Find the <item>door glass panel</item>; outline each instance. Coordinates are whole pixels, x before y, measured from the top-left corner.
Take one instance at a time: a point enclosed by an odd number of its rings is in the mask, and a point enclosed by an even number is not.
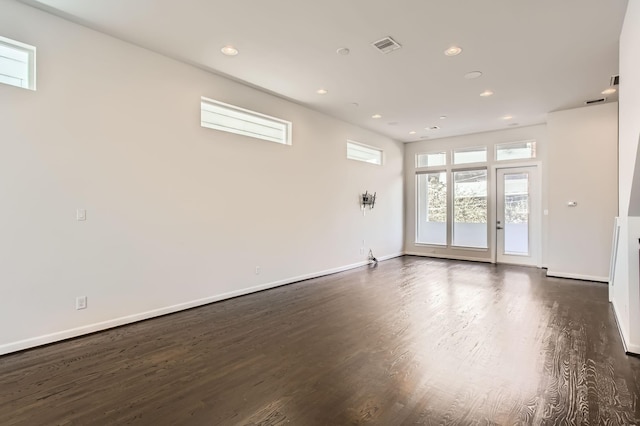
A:
[[[504,231],[504,250],[506,254],[510,254],[529,255],[529,178],[528,173],[504,174],[504,216],[505,220]]]
[[[454,207],[453,246],[481,248],[487,248],[487,169],[479,170],[458,171],[453,173],[454,177]]]
[[[447,245],[447,193],[446,172],[436,172],[417,175],[418,191],[418,200],[417,237],[416,242],[426,244]]]

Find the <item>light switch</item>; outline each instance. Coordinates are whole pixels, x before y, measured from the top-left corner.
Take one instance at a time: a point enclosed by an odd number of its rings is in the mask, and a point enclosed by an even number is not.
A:
[[[86,219],[86,210],[84,209],[77,209],[77,215],[76,217],[77,221],[85,221]]]
[[[568,201],[567,204],[567,206],[572,207],[576,207],[577,205],[577,201]]]

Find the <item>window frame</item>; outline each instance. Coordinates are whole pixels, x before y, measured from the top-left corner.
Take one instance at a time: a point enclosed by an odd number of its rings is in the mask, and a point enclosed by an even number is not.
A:
[[[384,166],[384,150],[374,146],[369,145],[349,139],[347,139],[346,144],[346,158],[349,160],[356,161],[368,164],[379,166]],[[350,145],[354,145],[360,148],[364,148],[366,150],[376,151],[379,155],[379,163],[375,162],[367,161],[362,159],[350,157],[349,152]]]
[[[35,91],[36,89],[36,47],[22,42],[5,37],[0,36],[0,45],[7,47],[7,48],[26,53],[28,57],[27,62],[27,85],[25,86],[2,82],[0,84],[2,84],[10,86]],[[7,75],[7,77],[14,78],[13,76]]]
[[[510,142],[496,143],[494,145],[494,161],[501,163],[511,161],[534,161],[537,157],[537,141],[534,139],[530,139],[524,140]],[[526,157],[522,157],[503,159],[498,159],[498,152],[501,146],[506,146],[520,144],[524,144],[526,143],[531,143],[532,145],[531,151],[534,156]]]
[[[450,195],[448,199],[451,203],[447,207],[450,211],[450,227],[447,229],[450,230],[450,236],[448,236],[450,243],[449,247],[453,249],[471,250],[486,251],[490,249],[490,228],[489,224],[491,220],[491,207],[490,202],[492,195],[491,181],[492,174],[487,163],[483,166],[478,166],[454,168],[450,169],[450,191]],[[456,194],[455,185],[456,185],[455,174],[461,172],[472,172],[475,171],[486,171],[486,193],[485,197],[486,201],[486,231],[486,247],[483,247],[455,244],[456,207],[455,209]],[[481,163],[469,163],[472,164],[483,164]]]
[[[418,169],[444,168],[450,165],[449,159],[450,153],[449,155],[450,150],[438,150],[436,151],[420,152],[415,154],[415,168]],[[425,165],[421,166],[419,163],[419,157],[424,156],[434,155],[438,154],[444,154],[444,164],[436,165]]]
[[[422,168],[415,173],[415,204],[417,207],[415,217],[415,228],[414,245],[421,246],[439,248],[447,248],[451,247],[451,236],[449,230],[451,214],[450,200],[451,196],[450,185],[451,171],[445,168],[442,167],[438,168]],[[445,185],[445,240],[444,244],[440,244],[431,242],[425,242],[419,241],[420,237],[420,223],[421,219],[420,210],[420,187],[419,180],[421,176],[427,176],[432,174],[444,174],[446,184]]]
[[[204,128],[248,137],[289,146],[292,146],[292,122],[283,119],[247,109],[209,98],[201,96],[201,127]],[[220,107],[226,110],[240,114],[247,118],[254,117],[264,121],[271,122],[275,124],[284,125],[284,138],[269,137],[258,133],[254,133],[240,129],[225,126],[213,123],[208,123],[203,120],[203,116],[205,112],[203,104],[209,104],[216,107]],[[264,124],[255,121],[245,120],[253,124],[264,126]]]
[[[451,153],[451,164],[453,167],[458,166],[467,167],[471,167],[475,165],[485,164],[489,162],[489,146],[477,146],[457,148],[450,149]],[[456,153],[459,152],[470,152],[479,151],[483,149],[485,153],[485,157],[484,160],[480,161],[467,162],[459,163],[455,161]]]

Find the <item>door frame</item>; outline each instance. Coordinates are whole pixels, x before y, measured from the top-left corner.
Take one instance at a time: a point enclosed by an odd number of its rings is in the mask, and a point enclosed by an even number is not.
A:
[[[536,167],[536,172],[535,184],[537,185],[538,193],[537,200],[531,207],[531,216],[538,220],[538,230],[536,235],[530,235],[530,238],[536,251],[536,267],[541,268],[542,264],[543,251],[542,238],[544,224],[542,212],[543,197],[542,194],[542,177],[543,173],[541,161],[515,161],[490,165],[490,172],[493,185],[490,185],[491,198],[493,201],[490,206],[489,219],[489,235],[491,251],[491,263],[497,264],[497,257],[498,243],[496,222],[497,220],[497,210],[498,196],[497,192],[498,180],[498,169],[514,169],[528,167]]]

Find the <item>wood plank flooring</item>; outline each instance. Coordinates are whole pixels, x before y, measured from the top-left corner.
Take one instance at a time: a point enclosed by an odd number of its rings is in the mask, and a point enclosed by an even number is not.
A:
[[[380,264],[258,293],[0,358],[0,425],[134,424],[147,425],[416,425],[640,425],[640,359],[625,356],[607,296],[607,285],[545,277],[543,270],[403,256]]]

